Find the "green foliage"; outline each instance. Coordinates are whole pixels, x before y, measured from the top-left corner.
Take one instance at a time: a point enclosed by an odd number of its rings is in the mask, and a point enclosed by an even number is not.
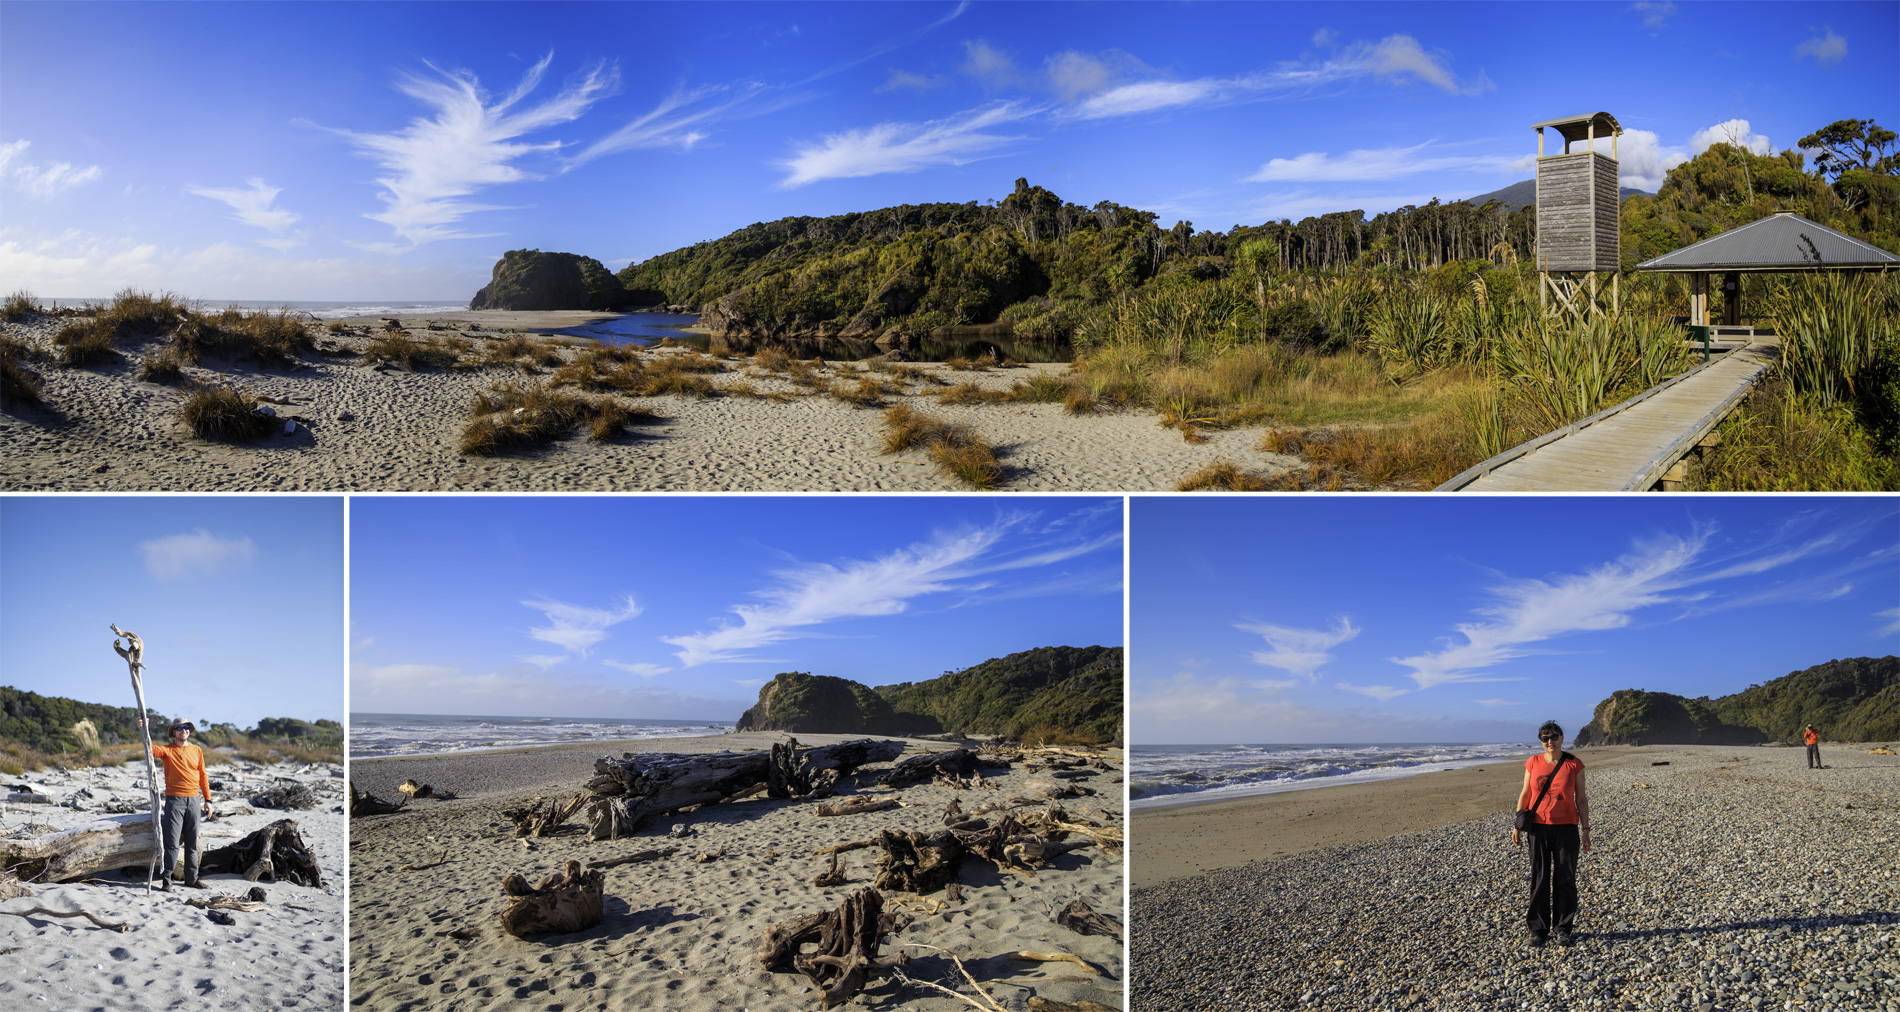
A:
[[[102,748],[142,744],[137,708],[86,703],[67,698],[45,696],[0,685],[0,742],[44,753],[71,753],[84,755]],[[248,733],[230,724],[201,724],[193,739],[205,749],[247,739],[275,743],[293,743],[310,747],[341,748],[344,735],[341,723],[325,719],[313,723],[291,718],[265,718]],[[147,717],[155,742],[163,742],[173,718],[148,710]]]
[[[930,718],[948,732],[1002,734],[1015,738],[1040,725],[1051,725],[1100,740],[1119,741],[1123,722],[1122,685],[1122,650],[1117,647],[1062,647],[1038,648],[995,659],[927,681],[881,686],[876,690],[900,717],[916,714]]]
[[[781,730],[799,733],[848,733],[893,734],[933,733],[938,728],[914,719],[901,720],[886,701],[875,692],[857,682],[835,676],[815,675],[804,672],[779,673],[761,689],[758,703],[747,709],[736,723],[736,730]]]
[[[1774,300],[1773,318],[1783,343],[1782,370],[1796,393],[1816,395],[1823,404],[1854,403],[1864,384],[1874,396],[1882,381],[1869,370],[1900,341],[1900,277],[1888,275],[1826,273],[1794,276],[1779,287]],[[1858,383],[1865,371],[1868,384]]]
[[[1840,741],[1889,741],[1900,737],[1900,657],[1836,659],[1724,697],[1688,699],[1674,694],[1633,689],[1618,690],[1596,707],[1591,723],[1576,735],[1576,745],[1637,744],[1750,744],[1774,740],[1797,742],[1805,724],[1815,723],[1825,738]]]
[[[615,309],[634,301],[618,279],[595,259],[575,254],[524,249],[508,251],[494,266],[490,282],[471,299],[470,309],[545,310],[575,309],[600,310]]]

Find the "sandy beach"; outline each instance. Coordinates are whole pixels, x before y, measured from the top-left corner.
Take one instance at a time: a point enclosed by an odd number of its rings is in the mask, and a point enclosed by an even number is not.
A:
[[[86,910],[109,922],[129,924],[125,933],[98,927],[82,918],[0,916],[0,947],[7,972],[0,974],[0,1008],[151,1010],[183,1008],[333,1010],[344,1004],[346,822],[341,764],[261,766],[242,762],[209,768],[218,820],[205,823],[205,851],[229,844],[282,818],[295,819],[301,838],[317,859],[324,883],[320,889],[283,882],[247,882],[238,874],[204,874],[207,889],[147,893],[143,863],[134,880],[112,871],[83,881],[29,885],[37,895],[0,902],[0,911],[45,908],[62,911]],[[122,767],[40,771],[6,779],[46,787],[60,804],[8,804],[0,818],[0,834],[36,836],[106,818],[144,820],[144,815],[109,815],[104,807],[113,800],[146,804],[141,760]],[[244,799],[287,778],[310,787],[320,800],[314,808],[290,811],[252,806]],[[243,897],[255,886],[264,889],[265,909],[221,911],[234,922],[223,926],[186,900],[208,900],[220,894]]]
[[[985,770],[997,789],[845,787],[838,797],[901,798],[903,807],[827,818],[815,815],[814,802],[755,798],[707,806],[657,822],[629,838],[589,842],[580,824],[541,839],[519,840],[503,809],[538,795],[573,795],[592,777],[595,758],[629,751],[695,753],[768,748],[784,734],[738,734],[352,761],[353,786],[390,800],[404,778],[462,793],[453,801],[418,800],[392,815],[358,817],[351,826],[351,1003],[364,1009],[537,1009],[816,1010],[820,994],[802,975],[765,972],[755,954],[766,928],[797,915],[832,909],[873,880],[876,847],[842,854],[843,883],[823,888],[812,883],[830,864],[815,849],[876,836],[881,829],[935,830],[947,802],[959,796],[964,807],[1026,793],[1026,771]],[[1081,934],[1055,923],[1054,914],[1076,898],[1119,923],[1123,893],[1122,858],[1089,846],[1061,855],[1031,878],[1002,873],[986,862],[965,858],[961,903],[894,892],[885,894],[886,910],[907,910],[916,920],[885,938],[884,950],[910,954],[909,976],[972,993],[952,962],[932,946],[954,953],[994,999],[1017,1009],[1031,997],[1122,1007],[1122,945],[1112,938]],[[588,931],[517,938],[501,930],[502,877],[517,871],[533,882],[574,860],[588,862],[672,846],[672,856],[605,869],[605,918]],[[862,1006],[948,1012],[971,1005],[921,986],[888,979],[872,984],[857,1000]],[[1121,763],[1111,772],[1080,781],[1101,793],[1062,802],[1070,813],[1121,826]],[[1068,962],[1038,963],[1011,958],[1019,950],[1072,953],[1104,971],[1100,977]],[[830,745],[856,736],[800,735],[801,745]],[[950,748],[941,742],[912,742],[913,750]],[[684,825],[686,836],[669,839],[672,824]]]
[[[921,450],[882,454],[882,412],[811,395],[782,403],[742,396],[637,398],[631,401],[664,419],[602,444],[581,432],[544,450],[499,457],[462,456],[456,442],[474,396],[497,382],[537,382],[512,365],[412,371],[367,363],[361,353],[384,318],[353,319],[355,334],[317,333],[321,352],[289,371],[259,369],[249,362],[207,361],[184,370],[191,377],[239,387],[271,400],[278,415],[301,419],[295,433],[243,445],[196,440],[176,418],[180,388],[137,379],[138,359],[164,340],[120,341],[121,360],[85,369],[38,363],[47,410],[16,408],[0,414],[0,490],[369,491],[424,490],[543,491],[567,490],[954,491],[968,487],[938,471]],[[1191,444],[1144,410],[1069,416],[1058,403],[939,404],[929,395],[948,387],[915,381],[887,400],[973,427],[994,446],[1006,472],[1003,491],[1171,490],[1185,474],[1222,458],[1265,473],[1296,466],[1298,458],[1256,451],[1257,430],[1208,431],[1205,444]],[[468,338],[475,348],[518,331],[577,326],[603,314],[464,312],[402,318],[414,337]],[[1067,370],[1061,363],[966,372],[927,363],[923,366],[951,386],[969,382],[997,391],[1037,373]],[[795,383],[762,376],[744,360],[730,359],[727,372],[710,376],[715,387],[746,381],[762,392],[799,393]],[[63,320],[36,317],[0,324],[0,334],[46,349]],[[836,362],[822,374],[832,380],[868,376],[862,363]]]
[[[1133,817],[1130,965],[1134,1009],[1799,1009],[1888,1010],[1900,1001],[1900,758],[1866,753],[1870,745],[1823,744],[1824,770],[1807,770],[1800,748],[1692,746],[1583,749],[1596,845],[1580,861],[1577,946],[1526,946],[1527,856],[1509,843],[1509,819],[1522,764],[1498,764],[1371,784],[1300,791],[1222,803],[1142,811]]]

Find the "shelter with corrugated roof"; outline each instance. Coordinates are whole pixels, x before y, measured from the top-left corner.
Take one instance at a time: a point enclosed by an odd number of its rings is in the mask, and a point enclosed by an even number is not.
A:
[[[1708,325],[1707,287],[1709,274],[1722,272],[1725,297],[1721,325],[1732,327],[1740,324],[1740,274],[1745,273],[1797,273],[1900,268],[1900,256],[1802,217],[1788,210],[1637,264],[1638,271],[1691,275],[1691,325]]]

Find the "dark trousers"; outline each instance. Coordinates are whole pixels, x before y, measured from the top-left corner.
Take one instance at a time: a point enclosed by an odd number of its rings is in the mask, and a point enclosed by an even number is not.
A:
[[[1546,935],[1553,928],[1564,931],[1573,930],[1578,903],[1576,881],[1577,862],[1580,845],[1580,834],[1577,824],[1552,825],[1535,824],[1528,833],[1531,865],[1531,894],[1526,923],[1533,934]]]
[[[166,796],[164,802],[162,817],[163,839],[163,861],[159,878],[169,880],[182,852],[184,861],[183,882],[191,883],[199,880],[200,856],[198,832],[202,814],[203,799],[199,796],[185,797]]]
[[[1821,768],[1822,765],[1820,760],[1819,753],[1818,744],[1810,744],[1806,746],[1808,763],[1808,768]]]

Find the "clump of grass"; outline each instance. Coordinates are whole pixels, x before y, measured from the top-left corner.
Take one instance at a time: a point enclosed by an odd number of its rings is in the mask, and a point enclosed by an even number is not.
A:
[[[53,338],[55,350],[54,359],[59,365],[69,367],[86,367],[117,359],[120,355],[114,347],[114,329],[100,318],[96,316],[90,319],[78,320],[62,327]]]
[[[179,408],[179,415],[194,435],[201,439],[232,442],[262,439],[272,434],[280,424],[278,419],[261,414],[256,409],[263,403],[256,396],[236,389],[208,384],[195,387]]]
[[[500,384],[476,396],[470,408],[471,418],[461,432],[458,447],[463,454],[490,456],[526,447],[542,445],[567,436],[584,423],[595,441],[612,439],[627,425],[652,424],[659,416],[626,405],[613,397],[592,398],[556,390],[550,385],[523,388],[512,384]]]
[[[719,391],[703,373],[723,371],[724,367],[717,359],[670,355],[653,360],[646,368],[640,392],[648,396],[673,395],[683,397],[715,397]]]
[[[1856,422],[1851,404],[1827,402],[1820,392],[1794,393],[1789,379],[1775,375],[1757,386],[1718,428],[1719,440],[1691,468],[1687,488],[1715,491],[1893,491],[1900,488],[1900,465],[1871,431]]]
[[[771,346],[762,349],[752,357],[753,365],[769,373],[785,373],[791,371],[795,361],[783,347]]]
[[[885,410],[885,453],[894,453],[913,448],[924,448],[944,473],[962,480],[979,490],[992,490],[1001,483],[1002,470],[993,450],[970,426],[949,422],[914,410],[906,405],[898,405]]]
[[[487,339],[482,351],[481,364],[494,366],[514,364],[524,372],[531,372],[536,366],[550,368],[560,367],[564,361],[559,345],[555,342],[531,338],[523,334],[516,333]]]
[[[1176,485],[1176,491],[1222,491],[1233,492],[1266,491],[1274,487],[1269,479],[1260,473],[1244,470],[1231,460],[1221,458],[1185,475]]]
[[[1089,391],[1076,387],[1068,390],[1063,400],[1064,412],[1070,415],[1078,415],[1095,413],[1097,406],[1095,399]]]
[[[1474,448],[1475,440],[1455,416],[1441,415],[1430,418],[1387,425],[1331,429],[1271,429],[1260,438],[1259,450],[1296,455],[1320,466],[1329,488],[1338,485],[1332,479],[1371,486],[1433,488],[1483,459]]]
[[[371,361],[398,365],[409,371],[415,371],[419,368],[450,368],[459,364],[472,345],[466,338],[443,338],[433,335],[418,341],[399,328],[392,328],[372,342],[365,351],[365,356]]]
[[[1199,432],[1200,427],[1216,423],[1217,419],[1214,415],[1198,410],[1192,399],[1184,396],[1172,398],[1162,405],[1158,424],[1164,427],[1178,429],[1187,443],[1201,444],[1207,441]]]
[[[1025,380],[1017,380],[1008,391],[1010,400],[1039,403],[1060,403],[1067,399],[1071,391],[1070,383],[1064,378],[1048,373],[1038,373]]]
[[[17,290],[6,297],[4,304],[0,304],[0,318],[15,320],[38,314],[41,310],[37,300],[29,291]]]
[[[883,396],[884,391],[876,381],[868,377],[863,377],[853,382],[849,380],[837,380],[829,386],[827,393],[833,400],[859,408],[876,408],[884,406]]]
[[[247,313],[232,307],[212,316],[188,312],[181,317],[172,333],[171,344],[181,361],[194,364],[209,356],[231,359],[249,358],[267,366],[286,368],[296,365],[302,352],[315,350],[315,341],[304,318],[288,311]]]
[[[145,381],[174,385],[183,381],[184,375],[179,355],[175,347],[167,347],[143,357],[139,363],[138,379]]]
[[[342,318],[332,320],[325,325],[325,330],[332,335],[345,335],[353,333],[353,328]]]
[[[1013,399],[1011,392],[987,389],[974,381],[967,381],[933,395],[936,401],[943,404],[970,404],[1002,402]]]
[[[17,405],[34,408],[43,407],[43,393],[38,375],[9,356],[0,359],[0,408],[10,409]]]
[[[94,314],[94,318],[116,335],[132,336],[167,332],[192,313],[191,307],[170,292],[156,295],[128,288],[117,293],[113,300]]]

